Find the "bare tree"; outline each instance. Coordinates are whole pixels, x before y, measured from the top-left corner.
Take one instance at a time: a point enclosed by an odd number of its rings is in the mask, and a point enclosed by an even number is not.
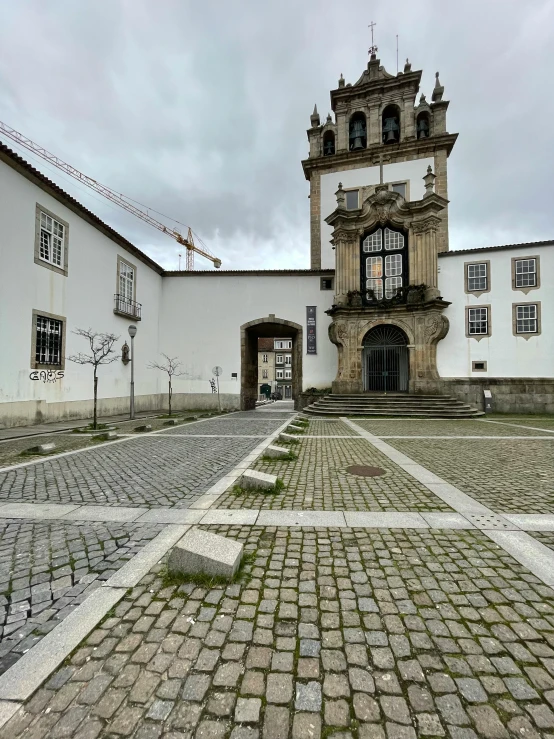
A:
[[[115,354],[114,345],[119,338],[113,334],[107,333],[93,332],[92,329],[81,329],[77,328],[73,333],[88,340],[90,349],[90,354],[80,353],[67,357],[70,361],[83,365],[89,364],[93,366],[94,386],[94,399],[93,428],[97,429],[97,393],[98,379],[97,372],[100,365],[112,363],[120,358]]]
[[[182,366],[182,362],[176,357],[171,358],[167,355],[162,353],[162,357],[166,360],[162,363],[158,362],[151,362],[147,367],[154,369],[158,369],[167,373],[168,377],[168,395],[169,417],[172,413],[172,377],[186,374],[179,371]]]

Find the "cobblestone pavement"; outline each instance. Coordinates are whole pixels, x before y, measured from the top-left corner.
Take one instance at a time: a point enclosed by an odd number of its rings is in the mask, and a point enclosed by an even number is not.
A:
[[[256,434],[267,436],[273,433],[277,428],[283,424],[287,417],[281,419],[272,417],[270,418],[261,418],[252,413],[248,419],[247,417],[237,418],[240,414],[234,414],[230,416],[203,422],[199,424],[186,425],[164,431],[162,435],[172,435],[205,434],[226,436]]]
[[[487,424],[487,425],[496,427],[500,423],[511,424],[548,429],[550,430],[554,430],[554,418],[550,417],[541,417],[525,416],[521,418],[517,416],[511,417],[494,417],[490,419],[498,422],[494,424]]]
[[[376,421],[355,419],[355,423],[367,431],[379,437],[392,435],[405,436],[500,436],[504,437],[521,436],[527,436],[531,437],[541,435],[540,431],[522,428],[518,429],[513,427],[487,423],[471,420],[386,420]]]
[[[389,439],[388,443],[496,512],[517,513],[554,513],[554,440],[484,440],[478,443],[471,440],[409,440]]]
[[[253,467],[263,472],[274,474],[284,482],[285,488],[277,493],[244,492],[237,495],[231,490],[218,500],[218,508],[261,508],[317,510],[362,510],[391,511],[428,510],[447,511],[452,510],[436,496],[364,440],[348,438],[342,439],[304,439],[291,447],[297,459],[289,461],[259,459]],[[349,474],[345,468],[351,465],[366,465],[384,469],[386,474],[376,477],[362,477]]]
[[[169,506],[187,507],[218,479],[232,468],[259,443],[259,439],[230,438],[211,439],[208,446],[205,439],[174,438],[157,434],[91,449],[70,456],[49,459],[39,463],[0,473],[0,501],[52,502],[137,506]],[[195,424],[196,429],[206,426],[207,424]],[[230,423],[221,419],[220,424]]]
[[[19,520],[2,520],[0,524],[0,674],[52,629],[87,596],[126,562],[157,534],[161,527],[153,525],[86,523],[38,522],[23,522]]]
[[[48,458],[49,454],[41,455],[27,455],[21,454],[25,451],[40,444],[44,444],[53,442],[56,446],[55,453],[65,452],[98,445],[98,441],[92,441],[91,437],[85,436],[78,434],[65,433],[63,434],[54,434],[28,438],[20,438],[0,443],[0,468],[3,466],[15,465],[35,459],[44,458]]]
[[[309,425],[306,431],[306,435],[329,436],[329,435],[352,436],[357,435],[348,426],[338,419],[321,420],[319,419],[310,419]]]
[[[554,532],[542,531],[537,532],[533,532],[532,536],[546,546],[554,550]]]
[[[394,530],[301,530],[212,527],[217,532],[243,540],[256,559],[245,567],[244,581],[224,587],[164,586],[159,564],[115,609],[0,733],[2,739],[40,739],[116,737],[139,739],[227,739],[320,739],[413,739],[417,737],[550,739],[554,734],[554,594],[480,532],[422,532]]]

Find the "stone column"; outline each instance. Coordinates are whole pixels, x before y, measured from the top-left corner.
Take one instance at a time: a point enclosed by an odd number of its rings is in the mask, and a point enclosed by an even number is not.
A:
[[[335,112],[337,129],[336,148],[337,153],[348,151],[348,124],[346,107],[337,107]]]
[[[446,149],[440,149],[435,152],[434,163],[434,171],[436,176],[435,183],[435,192],[443,198],[448,199],[447,177],[447,154]],[[438,230],[438,252],[449,251],[448,234],[448,206],[441,212],[441,223]]]
[[[425,298],[429,300],[438,296],[438,259],[437,238],[438,218],[429,218],[419,223],[413,223],[411,232],[412,236],[411,240],[413,247],[410,251],[410,283],[416,285],[426,285],[428,289]]]
[[[415,138],[416,134],[415,129],[414,102],[412,97],[404,98],[404,129],[403,133],[405,139]]]
[[[358,243],[357,239],[348,239],[345,235],[335,236],[335,262],[336,266],[335,279],[335,300],[336,304],[346,305],[348,301],[347,296],[348,292],[360,290],[360,261]]]
[[[312,172],[310,179],[310,239],[311,261],[311,269],[321,269],[321,178],[320,174],[316,172]]]
[[[381,121],[380,106],[374,105],[369,109],[368,130],[368,146],[371,145],[380,144],[382,140],[381,135]]]

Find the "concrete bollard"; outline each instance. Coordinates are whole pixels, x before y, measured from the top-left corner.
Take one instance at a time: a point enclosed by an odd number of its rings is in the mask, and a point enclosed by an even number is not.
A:
[[[247,470],[241,477],[239,481],[240,486],[245,489],[254,489],[275,490],[277,480],[276,476],[264,473],[254,470]]]
[[[145,432],[153,430],[151,425],[142,425],[140,426],[135,427],[134,431],[137,432]]]
[[[42,444],[41,445],[35,446],[26,450],[29,453],[50,453],[56,448],[56,444],[52,442],[48,443]]]
[[[175,545],[168,559],[168,568],[170,572],[188,575],[197,575],[202,574],[214,577],[220,577],[228,580],[232,579],[239,568],[243,552],[243,545],[233,539],[228,538],[194,527],[189,530]]]
[[[269,445],[264,452],[264,456],[277,459],[287,457],[290,453],[289,449],[275,445]]]

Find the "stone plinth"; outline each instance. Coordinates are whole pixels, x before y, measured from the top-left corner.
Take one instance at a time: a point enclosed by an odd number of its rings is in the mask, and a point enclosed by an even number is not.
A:
[[[269,445],[264,452],[264,456],[272,458],[281,458],[286,457],[290,454],[289,449],[275,445]]]
[[[170,572],[188,575],[197,575],[202,574],[231,580],[239,568],[243,552],[243,545],[233,539],[227,538],[196,528],[191,528],[179,541],[172,550],[168,560],[168,568]]]
[[[240,486],[245,489],[261,489],[274,490],[277,480],[276,476],[264,473],[254,470],[247,470],[241,477],[239,481]]]

